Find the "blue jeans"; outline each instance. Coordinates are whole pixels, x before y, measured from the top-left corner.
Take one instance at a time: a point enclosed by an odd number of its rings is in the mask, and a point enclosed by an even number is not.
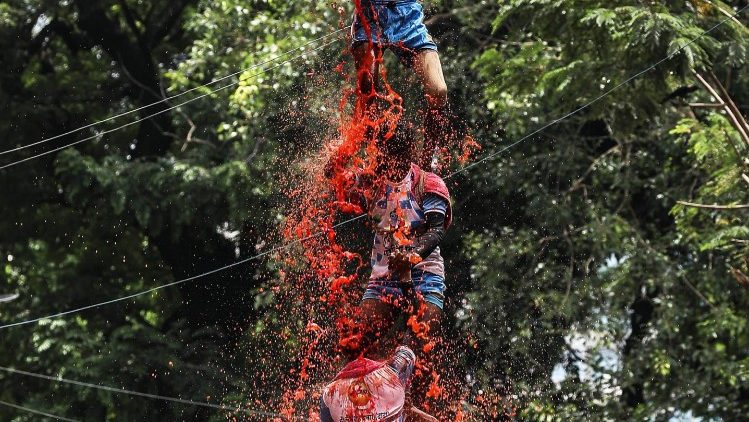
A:
[[[381,46],[392,50],[401,61],[410,66],[415,54],[422,50],[432,50],[437,51],[437,47],[423,22],[424,18],[423,9],[420,3],[415,0],[395,0],[391,1],[375,0],[362,0],[362,12],[371,29],[372,42]],[[352,27],[352,37],[354,45],[369,41],[365,28],[359,17],[355,15]]]
[[[446,288],[444,277],[431,273],[418,270],[412,270],[412,280],[415,290],[422,296],[425,301],[443,309],[444,303],[444,292]],[[370,299],[385,301],[394,301],[404,296],[399,281],[375,280],[370,280],[363,296],[362,301]]]

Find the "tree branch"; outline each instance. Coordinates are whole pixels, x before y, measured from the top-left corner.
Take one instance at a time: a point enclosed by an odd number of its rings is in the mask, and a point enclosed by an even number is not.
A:
[[[715,309],[715,305],[711,302],[684,276],[681,276],[680,279],[699,297],[712,308]]]
[[[705,2],[711,5],[724,15],[730,18],[732,21],[746,30],[746,28],[736,17],[731,11],[728,11],[724,9],[718,4],[713,3],[711,0],[705,0]]]
[[[715,72],[710,71],[709,75],[713,82],[718,88],[719,91],[722,95],[727,107],[732,111],[739,123],[743,130],[743,132],[749,136],[749,124],[741,113],[727,90],[714,73]]]
[[[145,34],[145,39],[148,44],[152,46],[160,42],[169,35],[172,30],[184,11],[194,0],[181,0],[168,2],[166,9],[157,14],[164,17],[155,24],[149,26]]]
[[[615,152],[620,151],[620,145],[617,144],[607,150],[599,156],[592,161],[588,168],[583,175],[573,182],[568,190],[568,193],[574,192],[580,188],[585,180],[595,169],[600,163],[604,159],[609,155]]]
[[[689,103],[689,107],[696,108],[721,108],[725,106],[723,104],[715,103]]]
[[[136,40],[138,44],[143,51],[144,54],[148,54],[148,48],[143,37],[143,33],[141,29],[140,29],[131,9],[128,6],[125,0],[117,0],[122,9],[124,17]]]
[[[742,116],[736,116],[734,111],[735,105],[731,107],[732,102],[730,98],[724,98],[699,72],[693,71],[695,76],[708,93],[714,97],[723,106],[724,110],[729,117],[733,125],[747,146],[749,146],[749,134],[744,123],[742,122],[743,118]],[[723,89],[723,94],[727,95],[727,94]],[[722,85],[718,84],[722,90]]]

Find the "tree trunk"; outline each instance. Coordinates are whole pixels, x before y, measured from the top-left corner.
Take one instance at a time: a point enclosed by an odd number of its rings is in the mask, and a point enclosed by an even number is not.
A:
[[[163,99],[159,93],[162,92],[158,69],[150,47],[137,39],[133,39],[124,32],[118,21],[107,16],[101,1],[76,0],[80,16],[77,24],[88,38],[99,44],[110,57],[119,64],[132,79],[128,95],[139,108]],[[133,153],[136,157],[165,155],[174,139],[166,133],[174,133],[170,112],[166,112],[143,121],[140,125]],[[168,105],[164,102],[144,109],[138,114],[142,118],[167,109]]]

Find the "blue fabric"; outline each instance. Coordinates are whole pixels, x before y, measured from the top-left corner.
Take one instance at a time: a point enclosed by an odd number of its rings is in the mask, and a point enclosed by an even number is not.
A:
[[[444,277],[428,272],[417,270],[412,270],[412,281],[416,290],[423,298],[427,302],[433,304],[441,309],[444,307],[444,293],[446,289],[445,281]],[[363,296],[362,301],[370,299],[384,301],[389,300],[391,301],[403,297],[403,292],[397,281],[370,280]]]
[[[430,193],[427,193],[424,197],[422,207],[425,214],[431,212],[439,212],[443,214],[446,214],[448,208],[448,204],[446,200],[438,195]]]
[[[374,1],[368,2],[364,0],[362,4],[362,10],[366,20],[370,25],[372,32],[372,41],[377,44],[390,49],[407,65],[411,65],[414,55],[421,50],[432,50],[437,51],[437,47],[423,22],[424,18],[422,5],[414,0],[386,2]],[[364,26],[357,15],[355,16],[352,28],[353,44],[369,41]]]
[[[320,402],[320,421],[323,422],[334,422],[331,414],[329,409],[325,403],[322,396],[321,395]]]

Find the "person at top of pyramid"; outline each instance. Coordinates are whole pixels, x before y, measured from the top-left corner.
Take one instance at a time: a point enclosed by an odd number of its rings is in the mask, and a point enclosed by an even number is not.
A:
[[[381,56],[385,49],[391,50],[403,64],[413,70],[420,80],[423,86],[427,102],[424,125],[424,144],[421,152],[414,162],[425,169],[431,168],[436,151],[449,146],[457,137],[453,125],[457,121],[449,109],[448,92],[437,46],[425,25],[422,5],[416,0],[354,0],[356,8],[351,28],[352,44],[351,48],[356,66],[359,95],[370,104],[374,102]]]

